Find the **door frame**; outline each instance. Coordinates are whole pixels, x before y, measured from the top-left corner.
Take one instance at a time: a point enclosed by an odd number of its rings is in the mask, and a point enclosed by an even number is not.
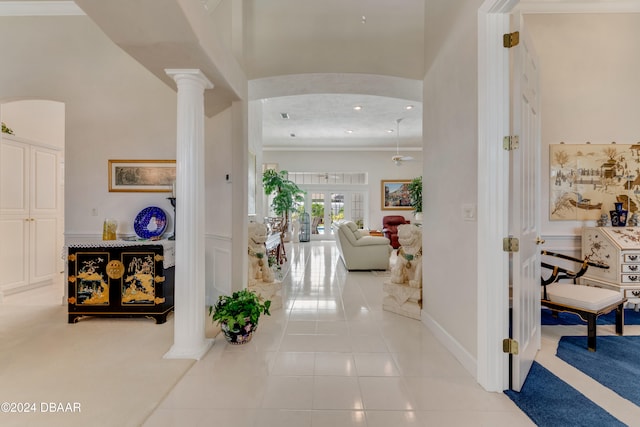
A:
[[[509,318],[508,273],[508,255],[502,251],[502,237],[508,236],[508,153],[502,149],[501,139],[509,133],[509,78],[508,51],[498,43],[504,33],[509,32],[511,12],[518,6],[519,13],[640,13],[640,0],[615,0],[604,3],[591,0],[586,0],[579,3],[569,2],[548,3],[514,0],[485,0],[478,12],[478,216],[477,281],[478,285],[477,370],[476,378],[480,385],[489,391],[501,392],[509,387],[509,357],[502,352],[501,339],[508,337]]]

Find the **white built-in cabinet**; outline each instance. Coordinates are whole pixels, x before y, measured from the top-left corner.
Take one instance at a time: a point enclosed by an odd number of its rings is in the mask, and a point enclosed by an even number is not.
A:
[[[59,267],[60,250],[57,239],[61,217],[59,175],[59,165],[61,150],[9,135],[3,134],[0,138],[0,273],[0,296],[28,289],[53,280]]]

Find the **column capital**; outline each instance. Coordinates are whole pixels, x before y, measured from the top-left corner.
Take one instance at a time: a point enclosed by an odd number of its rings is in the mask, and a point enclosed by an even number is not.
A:
[[[173,78],[178,84],[179,80],[185,79],[198,82],[205,89],[211,89],[215,86],[210,81],[204,74],[200,69],[165,69],[165,73],[169,76]]]

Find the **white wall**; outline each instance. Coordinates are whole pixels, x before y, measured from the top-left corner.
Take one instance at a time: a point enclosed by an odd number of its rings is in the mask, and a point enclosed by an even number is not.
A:
[[[381,210],[381,180],[400,179],[410,180],[421,175],[422,171],[422,152],[413,151],[408,154],[414,157],[413,161],[404,162],[401,166],[397,166],[390,160],[395,152],[377,151],[366,152],[362,151],[264,151],[263,156],[264,163],[277,163],[280,170],[285,170],[292,172],[368,172],[369,208],[369,224],[365,224],[365,228],[382,229],[382,217],[386,215],[402,215],[413,221],[413,212],[409,210]]]
[[[568,144],[583,144],[588,141],[594,144],[608,144],[614,141],[620,144],[634,144],[640,140],[640,126],[638,103],[640,96],[640,80],[638,76],[640,65],[640,14],[535,14],[525,16],[525,23],[540,57],[541,77],[542,148],[542,229],[549,249],[579,251],[579,236],[584,225],[595,225],[595,221],[549,221],[549,145],[564,142]]]
[[[64,103],[46,100],[21,100],[5,103],[0,106],[0,118],[7,126],[13,130],[15,136],[28,139],[32,141],[42,143],[56,147],[62,150],[65,148],[65,107]]]
[[[477,222],[463,220],[462,204],[477,205],[477,12],[482,0],[468,0],[453,2],[449,0],[427,1],[425,17],[427,71],[424,80],[424,119],[423,124],[424,146],[424,171],[423,178],[424,214],[423,227],[424,245],[423,318],[431,328],[440,332],[451,350],[475,374],[475,368],[471,365],[477,356]]]
[[[118,222],[118,234],[133,234],[133,221],[140,210],[149,205],[161,206],[172,218],[173,210],[167,198],[171,193],[117,193],[108,191],[108,159],[176,159],[176,91],[161,82],[115,45],[85,16],[68,17],[0,17],[0,39],[12,41],[3,45],[3,60],[0,69],[0,102],[21,99],[48,99],[64,102],[66,109],[66,151],[65,232],[67,236],[101,237],[104,217],[115,218]],[[230,286],[231,275],[227,275],[232,237],[230,228],[232,187],[224,182],[224,173],[231,172],[231,114],[227,111],[205,120],[206,179],[207,289],[208,298],[215,289],[224,289]],[[17,122],[14,130],[18,134],[23,126]],[[173,219],[167,229],[173,231]]]
[[[133,233],[133,221],[137,212],[149,205],[156,205],[168,211],[173,211],[167,199],[168,193],[109,193],[108,188],[108,159],[175,159],[176,121],[176,94],[118,48],[85,16],[68,17],[22,17],[0,18],[0,38],[13,41],[3,46],[3,65],[0,69],[0,99],[49,99],[64,102],[66,106],[66,191],[65,195],[66,235],[101,235],[102,223],[106,216],[118,220],[118,233]]]

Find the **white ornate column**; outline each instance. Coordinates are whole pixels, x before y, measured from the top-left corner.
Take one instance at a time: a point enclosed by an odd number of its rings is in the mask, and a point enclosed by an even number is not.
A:
[[[204,228],[205,207],[204,178],[205,174],[204,149],[204,90],[214,87],[199,69],[166,69],[166,73],[177,82],[177,141],[176,164],[177,168],[176,187],[176,225],[175,301],[174,318],[174,344],[164,357],[180,359],[200,359],[211,347],[213,340],[205,339],[205,253]]]

